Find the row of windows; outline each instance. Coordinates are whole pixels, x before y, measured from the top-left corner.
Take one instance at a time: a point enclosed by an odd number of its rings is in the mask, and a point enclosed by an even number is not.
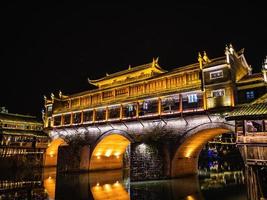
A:
[[[71,106],[72,107],[78,107],[82,105],[82,106],[93,105],[100,103],[102,99],[114,97],[114,95],[118,96],[125,95],[129,93],[131,95],[138,95],[143,94],[146,90],[146,94],[151,92],[161,90],[166,88],[164,87],[178,87],[182,84],[184,80],[189,83],[191,82],[199,79],[197,71],[193,73],[191,73],[181,76],[182,75],[174,77],[173,77],[169,79],[165,79],[165,78],[161,80],[152,81],[144,85],[143,84],[117,89],[116,88],[115,92],[111,91],[107,91],[102,93],[95,94],[91,96],[87,96],[79,98],[73,99],[72,99],[70,103],[65,103],[65,108],[70,108],[70,104]]]
[[[57,126],[62,124],[66,125],[71,124],[77,124],[81,123],[83,117],[83,122],[102,121],[106,120],[107,118],[109,119],[132,118],[130,117],[144,116],[155,115],[159,114],[159,107],[161,113],[165,114],[179,112],[183,107],[183,110],[196,110],[203,107],[202,96],[199,92],[199,94],[193,93],[195,94],[190,94],[183,96],[181,100],[178,95],[175,95],[163,98],[159,101],[158,99],[153,99],[138,103],[136,102],[128,104],[122,105],[111,106],[107,108],[100,108],[93,110],[83,111],[83,113],[79,112],[71,114],[67,114],[63,116],[54,116],[54,125]]]

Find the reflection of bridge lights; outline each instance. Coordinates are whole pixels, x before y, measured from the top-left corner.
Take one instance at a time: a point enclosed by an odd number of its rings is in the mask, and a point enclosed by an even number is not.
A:
[[[110,157],[111,153],[112,153],[112,149],[108,149],[105,154],[106,157]]]
[[[194,200],[196,199],[192,196],[190,195],[186,197],[186,200]]]

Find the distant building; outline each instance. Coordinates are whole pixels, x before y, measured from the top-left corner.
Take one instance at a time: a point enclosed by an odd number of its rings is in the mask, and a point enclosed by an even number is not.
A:
[[[8,166],[12,166],[14,167],[23,165],[22,160],[26,160],[21,158],[28,158],[26,159],[30,167],[31,163],[35,165],[42,165],[43,154],[44,154],[48,144],[48,136],[43,130],[43,123],[37,120],[35,117],[26,115],[8,113],[7,108],[6,110],[3,106],[0,110],[0,153],[1,167]]]

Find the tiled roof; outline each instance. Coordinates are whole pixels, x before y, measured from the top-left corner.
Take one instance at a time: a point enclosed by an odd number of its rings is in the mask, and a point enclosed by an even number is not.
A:
[[[239,83],[244,82],[250,82],[254,81],[259,80],[263,81],[263,74],[261,73],[255,73],[253,74],[247,75],[243,77],[243,78],[238,81]]]
[[[266,103],[267,103],[267,93],[263,95],[251,103],[253,104]]]
[[[42,131],[27,130],[23,130],[7,129],[0,129],[0,133],[2,134],[11,135],[20,135],[35,136],[43,136],[48,137],[47,133],[46,133]]]
[[[132,67],[128,69],[113,73],[99,79],[95,80],[90,80],[90,83],[93,83],[98,82],[104,80],[110,79],[115,77],[124,75],[133,73],[134,72],[149,68],[153,65],[153,62],[152,62],[150,63],[149,63],[133,67]],[[155,65],[156,68],[163,71],[163,72],[167,72],[161,68],[159,67],[161,66]]]
[[[5,113],[1,113],[0,111],[0,121],[3,120],[15,121],[26,122],[36,123],[40,123],[42,122],[38,121],[36,117],[32,116],[17,114]]]
[[[267,118],[267,103],[260,103],[258,104],[251,104],[239,107],[238,107],[234,110],[226,117],[226,120],[246,119],[260,119]]]

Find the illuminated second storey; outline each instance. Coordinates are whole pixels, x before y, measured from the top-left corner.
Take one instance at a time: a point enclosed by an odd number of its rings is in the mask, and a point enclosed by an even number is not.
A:
[[[166,71],[159,66],[158,59],[153,59],[152,62],[139,66],[129,68],[123,71],[112,74],[108,74],[104,77],[96,80],[92,80],[88,79],[89,83],[95,85],[96,89],[70,95],[63,95],[60,91],[58,97],[51,93],[51,99],[45,98],[45,109],[43,116],[46,127],[56,127],[95,123],[111,122],[153,117],[170,116],[181,113],[200,112],[207,110],[215,110],[221,108],[230,108],[234,106],[239,102],[237,93],[239,92],[238,87],[245,88],[240,85],[253,85],[248,87],[255,88],[259,86],[248,81],[252,75],[251,68],[247,63],[242,50],[237,53],[231,45],[225,48],[224,56],[212,59],[209,59],[206,53],[199,54],[198,62],[189,65],[178,67],[170,71]],[[266,81],[263,75],[259,74],[257,80],[261,82],[261,86],[266,87]]]

